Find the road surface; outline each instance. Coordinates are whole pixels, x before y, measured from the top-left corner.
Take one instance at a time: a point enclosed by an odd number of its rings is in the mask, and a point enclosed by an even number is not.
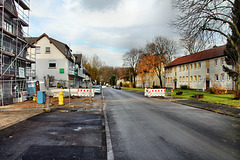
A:
[[[239,160],[240,154],[240,119],[238,119],[204,110],[178,104],[164,100],[153,98],[146,98],[142,95],[121,90],[117,90],[109,87],[109,88],[104,89],[105,102],[107,107],[107,112],[112,142],[114,156],[116,160],[151,160],[164,160],[168,159],[173,160],[199,159],[203,160]]]

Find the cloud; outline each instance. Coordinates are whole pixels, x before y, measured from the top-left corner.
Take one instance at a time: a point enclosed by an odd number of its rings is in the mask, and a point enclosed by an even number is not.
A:
[[[85,8],[90,10],[99,11],[103,11],[109,9],[113,9],[117,8],[118,4],[122,1],[120,0],[100,0],[102,1],[98,0],[86,0],[84,1],[85,0],[81,1],[81,3],[84,7]]]
[[[100,55],[109,54],[116,55],[115,61],[120,61],[116,64],[122,64],[121,59],[119,55],[132,48],[143,48],[147,41],[151,41],[156,36],[162,35],[169,38],[175,38],[176,36],[169,27],[168,23],[172,16],[171,6],[169,0],[147,0],[143,1],[135,0],[50,0],[31,0],[30,29],[30,35],[34,36],[38,36],[45,32],[50,36],[67,44],[76,44],[75,46],[79,48],[73,48],[81,51],[86,48],[80,48],[84,45],[86,45],[90,48],[93,47],[94,52],[98,47]],[[107,56],[103,59],[106,59],[110,64],[111,60],[107,60],[112,58],[115,56],[107,57]]]
[[[115,66],[113,67],[122,66],[123,64],[121,60],[122,58],[122,53],[115,50],[115,51],[110,48],[107,49],[103,48],[90,47],[85,45],[72,45],[71,48],[75,50],[76,53],[81,53],[87,57],[92,57],[93,55],[97,55],[101,60],[103,62],[107,65],[110,66]],[[79,49],[80,47],[80,51]]]

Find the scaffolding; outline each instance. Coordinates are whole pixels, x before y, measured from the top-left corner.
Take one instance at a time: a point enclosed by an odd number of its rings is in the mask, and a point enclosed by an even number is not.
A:
[[[2,106],[8,104],[13,103],[15,98],[19,98],[19,92],[23,92],[26,88],[26,79],[30,77],[34,77],[35,72],[34,74],[31,63],[35,63],[36,59],[34,53],[28,53],[27,50],[28,43],[26,42],[24,37],[29,37],[29,20],[30,4],[30,0],[0,0],[1,18],[0,17],[1,22],[0,23],[1,35],[0,42],[1,46],[0,51],[1,51],[0,62],[1,67],[0,76],[0,97],[1,101],[0,102]]]

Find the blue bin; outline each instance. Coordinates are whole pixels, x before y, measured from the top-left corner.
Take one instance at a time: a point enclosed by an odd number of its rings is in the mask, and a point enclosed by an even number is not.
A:
[[[35,82],[29,82],[31,83],[27,83],[27,91],[29,92],[29,96],[33,97],[33,94],[36,94],[36,91]]]
[[[37,94],[37,103],[39,103],[40,104],[45,103],[46,95],[47,94],[43,91],[38,91]]]

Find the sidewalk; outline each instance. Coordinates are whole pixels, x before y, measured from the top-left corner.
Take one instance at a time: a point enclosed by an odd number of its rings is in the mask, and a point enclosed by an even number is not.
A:
[[[43,113],[45,108],[44,104],[38,104],[35,102],[31,101],[27,101],[25,102],[17,103],[9,105],[4,106],[0,106],[0,130],[1,130],[10,126],[14,124],[18,123],[36,115]],[[71,101],[72,102],[68,103],[68,99],[64,100],[65,104],[64,106],[59,106],[55,103],[49,108],[54,109],[62,107],[66,107],[70,108],[79,107],[84,111],[89,111],[90,109],[88,108],[94,108],[91,110],[95,109],[103,107],[102,106],[100,101],[96,101],[93,103],[84,103],[89,100],[87,99],[82,98],[78,99],[71,99]]]
[[[69,103],[68,97],[63,106],[54,105],[54,107],[50,107],[51,111],[50,113],[46,113],[40,114],[43,112],[43,108],[36,108],[36,105],[32,105],[32,108],[26,107],[23,108],[24,104],[12,105],[4,106],[0,114],[0,135],[2,140],[7,135],[12,135],[2,145],[0,151],[1,159],[37,159],[41,156],[41,159],[63,159],[106,159],[106,144],[105,127],[102,102],[100,95],[92,100],[85,98],[71,98]],[[20,145],[14,142],[16,141],[21,141],[22,150],[19,151],[15,149]],[[31,124],[29,126],[19,131],[19,132],[15,130],[27,124]],[[26,133],[28,137],[29,143],[24,141]],[[41,135],[40,137],[36,137],[37,134]],[[9,150],[10,145],[13,149]],[[24,122],[17,123],[21,121]],[[12,139],[14,137],[14,141]],[[54,139],[54,141],[50,140]]]
[[[22,111],[0,111],[0,130],[1,130],[10,126],[14,124],[18,123],[27,119],[31,117],[39,114],[43,112],[43,110],[35,110],[29,111],[26,110]]]
[[[173,100],[175,99],[171,100],[173,102],[185,105],[191,106],[197,108],[199,108],[214,112],[221,114],[222,114],[235,117],[236,118],[240,118],[240,108],[236,107],[227,106],[223,105],[216,104],[200,101],[195,100],[179,99]]]
[[[27,102],[16,103],[4,106],[0,106],[0,130],[1,130],[10,126],[14,124],[18,123],[43,112],[44,104],[37,104],[36,102],[30,101],[25,101]]]

